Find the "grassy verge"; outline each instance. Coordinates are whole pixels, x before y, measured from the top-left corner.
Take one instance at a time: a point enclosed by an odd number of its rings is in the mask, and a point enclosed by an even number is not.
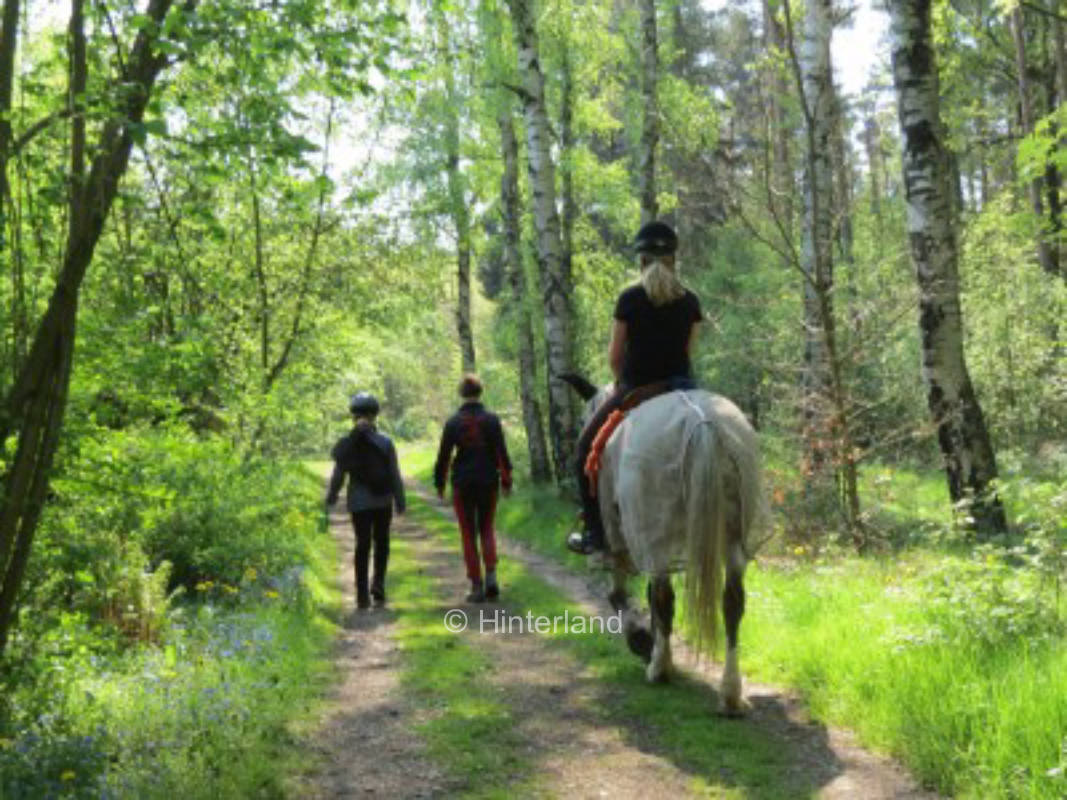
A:
[[[742,668],[748,677],[799,689],[817,719],[851,728],[868,745],[897,756],[925,783],[947,793],[967,798],[1063,798],[1067,794],[1067,607],[1030,571],[1010,566],[991,552],[980,561],[919,550],[895,556],[890,560],[781,558],[751,566],[746,582],[749,600],[742,630]],[[559,537],[572,512],[551,490],[521,488],[499,508],[500,527],[509,535],[574,568],[576,559],[559,548]],[[877,472],[868,491],[878,493],[893,516],[938,521],[930,506],[943,504],[939,486],[920,475]],[[682,704],[670,726],[693,716]],[[538,608],[535,593],[524,601]]]
[[[831,564],[752,570],[747,583],[750,598],[743,633],[746,666],[751,675],[800,689],[816,717],[852,728],[868,744],[897,755],[926,783],[958,797],[1062,798],[1067,795],[1067,751],[1067,644],[1055,612],[1047,606],[1038,619],[1035,588],[997,563],[978,571],[966,563],[928,555],[917,555],[889,565],[855,559]]]
[[[0,798],[133,798],[154,799],[285,798],[287,778],[308,755],[298,748],[294,733],[309,715],[330,675],[328,657],[339,600],[332,585],[337,557],[331,540],[318,532],[315,514],[291,510],[271,535],[305,541],[309,563],[282,575],[266,575],[249,568],[239,585],[202,585],[197,599],[171,609],[156,642],[107,654],[101,651],[97,633],[80,618],[69,617],[56,649],[38,657],[36,682],[22,682],[6,700],[0,739]],[[308,475],[305,498],[289,498],[297,506],[313,507],[312,499],[321,493],[321,477]]]

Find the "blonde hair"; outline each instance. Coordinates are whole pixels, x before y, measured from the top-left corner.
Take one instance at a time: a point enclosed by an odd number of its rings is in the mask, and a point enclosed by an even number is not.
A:
[[[640,281],[653,305],[660,306],[682,297],[687,290],[680,280],[675,269],[673,256],[656,256],[642,255],[640,259],[641,265],[641,276]]]

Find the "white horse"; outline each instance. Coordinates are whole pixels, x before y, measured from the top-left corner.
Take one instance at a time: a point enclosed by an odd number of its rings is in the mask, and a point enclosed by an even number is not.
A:
[[[743,576],[747,563],[768,537],[759,537],[766,510],[761,484],[757,435],[743,414],[730,400],[703,390],[684,390],[658,395],[631,409],[604,447],[596,488],[604,524],[608,559],[613,571],[612,605],[625,614],[629,648],[647,661],[646,676],[652,682],[667,680],[672,668],[670,645],[674,606],[670,574],[684,571],[687,618],[697,652],[712,653],[717,640],[717,620],[721,595],[727,643],[721,690],[721,712],[733,716],[745,713],[738,659],[738,631],[745,604]],[[649,575],[648,597],[651,614],[651,632],[641,626],[628,604],[626,577],[638,573]],[[606,399],[607,389],[599,390],[577,375],[563,377],[587,401],[586,418]]]

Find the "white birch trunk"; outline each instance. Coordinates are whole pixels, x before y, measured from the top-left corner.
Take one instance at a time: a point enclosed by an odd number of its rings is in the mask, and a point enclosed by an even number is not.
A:
[[[557,481],[565,481],[573,474],[572,463],[576,434],[570,387],[557,377],[571,372],[573,363],[571,282],[565,270],[561,250],[560,221],[556,206],[555,171],[550,152],[550,132],[544,97],[544,79],[540,66],[539,46],[534,14],[528,0],[507,0],[516,36],[519,73],[522,77],[522,95],[526,125],[528,170],[533,202],[533,212],[543,304],[548,386],[550,433]]]
[[[510,111],[502,112],[498,119],[500,130],[504,169],[501,181],[501,200],[504,230],[504,252],[507,275],[512,294],[518,331],[518,351],[521,405],[530,461],[531,477],[535,482],[546,482],[552,477],[539,401],[537,397],[535,349],[528,301],[524,266],[520,250],[521,232],[521,218],[518,179],[518,148]]]
[[[929,410],[937,429],[951,500],[973,499],[973,517],[980,531],[1003,531],[1007,525],[999,499],[987,491],[997,474],[994,453],[965,362],[958,280],[958,251],[952,213],[948,164],[943,142],[944,130],[940,116],[937,72],[930,30],[930,0],[894,0],[888,5],[891,16],[892,60],[903,146],[902,165],[907,207],[907,226],[910,249],[920,291],[919,318],[923,378]]]
[[[443,10],[437,10],[438,49],[445,67],[443,78],[446,101],[445,106],[444,133],[449,209],[456,235],[457,289],[455,316],[456,329],[461,352],[462,368],[465,373],[476,371],[476,363],[471,320],[470,264],[471,258],[470,216],[467,204],[466,181],[460,167],[460,141],[459,98],[456,91],[448,21]]]
[[[825,324],[820,307],[824,295],[828,303],[833,286],[832,253],[831,249],[833,180],[832,163],[834,98],[830,54],[831,29],[830,0],[811,0],[807,5],[800,60],[803,83],[803,98],[806,108],[807,148],[804,176],[804,213],[802,231],[802,266],[807,278],[804,283],[804,318],[805,334],[804,371],[802,379],[803,409],[809,455],[813,468],[819,468],[825,460],[829,446],[828,404],[829,398],[829,359],[825,338]]]

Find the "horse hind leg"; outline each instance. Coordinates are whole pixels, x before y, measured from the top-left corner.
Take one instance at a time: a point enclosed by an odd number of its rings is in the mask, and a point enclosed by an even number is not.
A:
[[[649,682],[661,682],[668,679],[673,668],[670,647],[670,637],[673,625],[674,605],[674,592],[667,574],[654,576],[649,585],[649,602],[651,614],[653,647],[650,661],[646,669],[646,676]]]
[[[738,641],[739,629],[745,606],[745,594],[743,584],[745,558],[739,544],[732,544],[730,548],[723,598],[723,613],[726,636],[726,657],[721,686],[721,712],[727,716],[743,716],[749,708],[742,696],[742,684],[738,661]]]
[[[628,648],[646,664],[651,660],[653,648],[653,638],[648,628],[642,625],[638,614],[630,607],[627,586],[627,572],[617,565],[612,574],[612,590],[608,597],[613,609],[622,616],[623,624],[623,629]]]

